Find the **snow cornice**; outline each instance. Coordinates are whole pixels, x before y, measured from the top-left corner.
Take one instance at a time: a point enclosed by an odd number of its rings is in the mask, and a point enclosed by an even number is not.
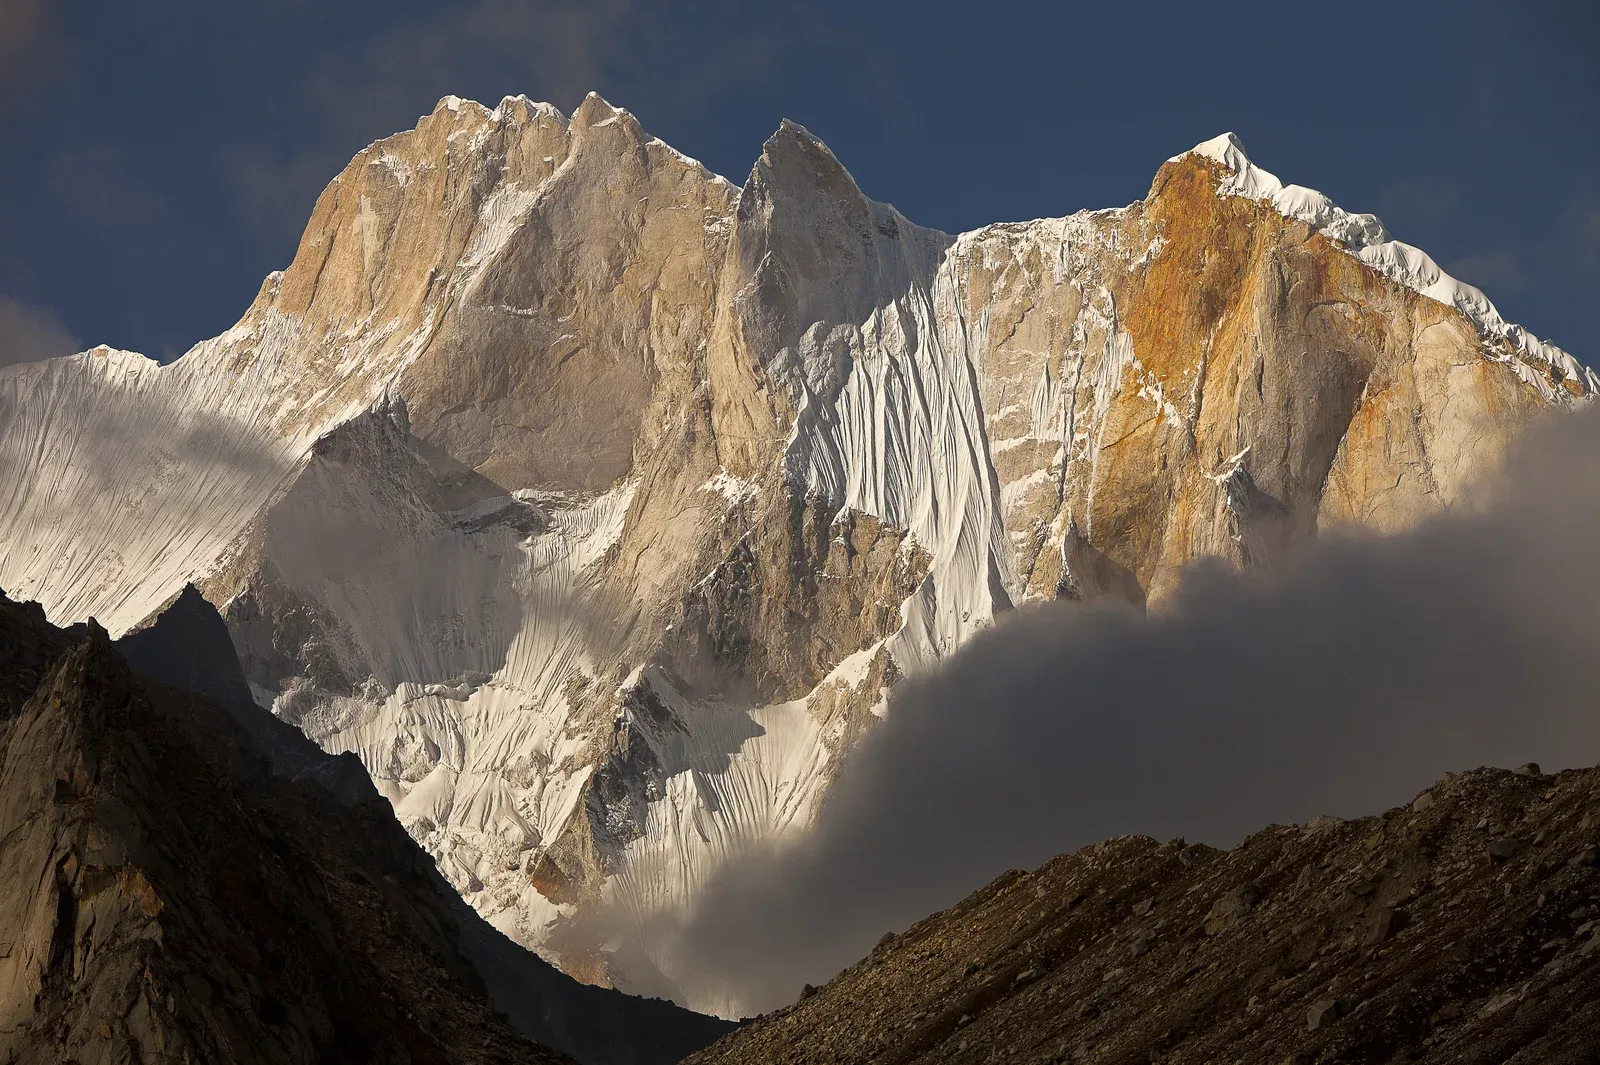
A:
[[[1575,384],[1582,398],[1592,398],[1600,389],[1600,377],[1559,346],[1540,339],[1520,325],[1507,322],[1486,295],[1479,289],[1448,274],[1430,255],[1415,246],[1393,239],[1380,220],[1372,214],[1347,212],[1317,190],[1283,182],[1275,175],[1251,162],[1236,134],[1229,132],[1203,142],[1168,163],[1194,155],[1218,163],[1227,172],[1217,192],[1265,203],[1284,216],[1304,221],[1377,272],[1423,296],[1459,310],[1473,325],[1492,350],[1495,340],[1505,343],[1518,358],[1512,361],[1519,375],[1550,400],[1571,399],[1571,392],[1554,387],[1547,377],[1526,364],[1523,359],[1540,362],[1565,381]]]

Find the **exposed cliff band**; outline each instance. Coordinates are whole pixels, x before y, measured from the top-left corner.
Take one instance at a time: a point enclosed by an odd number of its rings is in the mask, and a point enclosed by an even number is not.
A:
[[[1163,164],[1147,197],[1126,207],[945,235],[868,199],[820,140],[785,121],[739,187],[645,134],[631,115],[592,95],[571,115],[515,97],[492,109],[449,97],[413,129],[368,147],[323,191],[291,266],[269,278],[239,325],[166,366],[110,348],[0,371],[0,585],[66,621],[95,614],[117,633],[136,625],[192,579],[225,613],[255,696],[333,752],[353,751],[462,893],[498,926],[587,978],[670,993],[671,952],[648,932],[656,915],[678,912],[719,862],[807,825],[841,751],[872,722],[894,677],[927,667],[1011,605],[1042,596],[1161,598],[1196,556],[1263,566],[1320,528],[1348,522],[1384,531],[1461,504],[1531,416],[1592,397],[1597,380],[1567,354],[1502,321],[1487,300],[1361,216],[1257,169],[1227,136]],[[643,932],[598,944],[579,919],[607,908],[629,914]]]

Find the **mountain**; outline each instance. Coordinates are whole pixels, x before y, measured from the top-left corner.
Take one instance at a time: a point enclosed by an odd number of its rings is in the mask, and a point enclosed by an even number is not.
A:
[[[362,815],[361,836],[377,833],[422,870],[422,877],[399,875],[412,904],[435,911],[455,936],[489,1000],[521,1034],[589,1065],[669,1065],[724,1033],[730,1025],[658,1000],[646,1000],[578,983],[499,933],[461,900],[404,833],[354,754],[328,755],[302,733],[252,702],[223,618],[191,584],[149,626],[124,636],[112,645],[137,674],[160,685],[203,696],[208,706],[194,706],[190,741],[202,740],[210,750],[240,742],[227,725],[205,718],[226,716],[271,767],[271,776],[285,782],[312,782],[322,789],[296,788],[296,800],[310,807],[305,824],[319,823],[322,833],[310,835],[323,850],[364,855],[359,841],[341,839],[341,832],[351,832],[349,817],[328,809],[329,799]],[[394,882],[397,875],[380,864],[351,873],[357,883]],[[308,840],[304,835],[276,842],[270,828],[256,831],[281,852]],[[253,791],[260,787],[255,766],[240,782]]]
[[[1342,1061],[1575,1065],[1600,1057],[1600,874],[1596,867],[1600,770],[1568,771],[1552,778],[1531,767],[1453,774],[1406,807],[1352,822],[1329,818],[1262,830],[1228,852],[1131,836],[1098,843],[1028,872],[1012,869],[959,904],[881,941],[871,954],[795,1004],[758,1019],[687,1061],[696,1065],[1017,1061],[1033,1063],[1234,1062],[1253,1065]]]
[[[0,945],[0,1055],[7,1061],[568,1061],[569,1057],[522,1039],[516,1028],[593,1065],[664,1065],[713,1040],[727,1025],[671,1006],[579,984],[497,934],[457,897],[367,782],[363,796],[336,772],[304,772],[293,780],[238,719],[243,710],[135,675],[98,625],[54,629],[37,606],[0,598],[0,921],[8,931]],[[182,597],[147,634],[164,639],[198,631],[205,613]],[[179,661],[183,644],[169,643],[161,657]],[[272,728],[295,731],[253,706]]]
[[[0,1049],[6,1061],[568,1061],[525,1040],[491,1010],[458,938],[447,901],[426,879],[425,858],[375,803],[346,810],[314,786],[277,783],[227,714],[201,698],[137,680],[95,623],[66,634],[8,600],[0,600],[4,699],[0,730],[0,925],[4,930]]]
[[[332,753],[352,752],[461,894],[497,928],[588,981],[674,996],[672,928],[720,864],[808,825],[844,751],[883,714],[895,678],[926,669],[1013,604],[1057,596],[1159,602],[1197,556],[1265,567],[1322,528],[1396,529],[1475,499],[1475,485],[1532,417],[1589,400],[1600,382],[1568,354],[1503,321],[1487,299],[1363,216],[1259,169],[1230,134],[1165,162],[1144,199],[1124,207],[943,235],[867,198],[820,140],[784,121],[740,187],[647,135],[632,116],[591,94],[571,116],[517,97],[490,108],[449,96],[415,128],[364,149],[322,193],[290,267],[270,276],[238,325],[165,366],[109,347],[0,372],[0,585],[64,622],[96,616],[118,635],[146,622],[189,581],[222,611],[253,697]],[[695,1004],[737,1014],[737,1001]]]
[[[175,600],[163,609],[150,625],[127,633],[113,644],[137,674],[168,686],[201,695],[226,711],[267,758],[276,774],[292,780],[309,779],[321,786],[348,807],[379,797],[359,759],[350,752],[331,757],[293,726],[282,721],[255,703],[223,618],[192,584],[186,584]]]

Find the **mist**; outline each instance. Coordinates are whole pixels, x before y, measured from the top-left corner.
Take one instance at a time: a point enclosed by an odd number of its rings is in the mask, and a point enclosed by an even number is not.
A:
[[[1326,534],[1275,572],[1237,575],[1219,563],[1196,564],[1176,595],[1146,616],[1111,603],[1047,605],[1013,612],[932,673],[902,682],[892,693],[887,719],[856,748],[807,838],[721,872],[680,934],[674,978],[691,1002],[728,1002],[749,1011],[772,1009],[862,957],[877,939],[953,903],[1010,867],[1030,867],[1099,839],[1130,833],[1228,846],[1267,824],[1374,813],[1407,800],[1447,771],[1537,761],[1547,770],[1600,760],[1600,538],[1600,418],[1591,412],[1551,420],[1513,451],[1485,509],[1442,516],[1409,534],[1386,537]]]
[[[51,357],[70,354],[81,349],[79,341],[67,330],[53,310],[28,304],[0,293],[0,367],[36,361]],[[0,35],[0,58],[5,54],[5,41]]]

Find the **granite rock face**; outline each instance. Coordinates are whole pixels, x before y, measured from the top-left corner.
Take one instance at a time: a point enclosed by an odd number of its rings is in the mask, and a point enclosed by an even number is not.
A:
[[[353,752],[457,889],[499,928],[589,981],[673,994],[671,944],[652,930],[692,905],[699,883],[744,850],[805,829],[849,744],[878,718],[895,678],[928,668],[1015,603],[1106,595],[1157,605],[1196,557],[1266,567],[1322,528],[1400,529],[1449,507],[1464,507],[1530,418],[1589,399],[1596,379],[1566,354],[1503,322],[1480,292],[1452,282],[1421,252],[1389,240],[1379,223],[1260,171],[1227,136],[1164,163],[1146,197],[1126,207],[943,235],[867,198],[820,140],[785,121],[738,186],[645,134],[631,115],[592,95],[569,117],[518,97],[491,108],[448,97],[415,128],[364,149],[321,195],[293,263],[268,279],[238,326],[167,366],[111,349],[0,370],[1,585],[67,622],[95,615],[119,634],[147,620],[189,581],[223,612],[254,698],[334,753]],[[593,931],[600,913],[625,913],[632,928]]]

